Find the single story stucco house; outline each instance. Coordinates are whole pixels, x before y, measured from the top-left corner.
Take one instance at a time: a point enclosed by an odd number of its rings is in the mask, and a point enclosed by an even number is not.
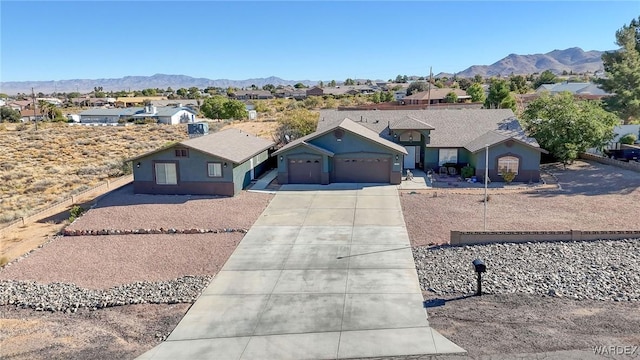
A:
[[[326,184],[334,182],[387,183],[398,184],[407,169],[433,170],[438,173],[444,167],[450,173],[452,167],[458,171],[465,165],[473,167],[478,178],[484,178],[485,160],[485,148],[489,150],[489,178],[493,181],[501,181],[502,171],[513,171],[516,175],[514,181],[529,182],[540,182],[540,153],[546,153],[533,138],[527,137],[510,109],[461,109],[457,110],[383,110],[349,111],[321,110],[316,132],[291,142],[274,153],[277,158],[279,183],[311,183]]]
[[[132,158],[134,181],[134,193],[159,194],[222,195],[233,196],[249,185],[251,181],[258,177],[268,169],[267,161],[275,144],[271,141],[257,137],[237,129],[230,129],[190,139]]]

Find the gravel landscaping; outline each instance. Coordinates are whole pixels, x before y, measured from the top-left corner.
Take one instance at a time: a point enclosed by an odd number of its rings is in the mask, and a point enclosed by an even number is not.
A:
[[[484,260],[488,270],[482,277],[483,293],[492,294],[507,294],[514,293],[544,295],[582,300],[640,301],[640,239],[630,240],[582,242],[565,243],[561,242],[510,244],[495,244],[458,247],[422,247],[414,248],[413,252],[419,279],[423,290],[439,295],[473,294],[476,290],[476,275],[472,270],[471,261],[477,258]]]
[[[123,230],[172,228],[177,229],[249,229],[253,223],[267,206],[273,195],[264,193],[243,192],[233,197],[194,196],[180,195],[156,195],[134,194],[133,187],[129,185],[113,192],[101,199],[95,207],[67,227],[68,231],[114,229]]]
[[[487,204],[487,230],[521,231],[528,230],[537,231],[548,230],[640,230],[640,173],[601,164],[577,161],[565,170],[562,166],[547,166],[548,170],[557,177],[562,190],[524,193],[490,192],[490,198]],[[415,246],[449,243],[451,230],[468,231],[483,230],[483,217],[484,207],[482,191],[471,194],[462,194],[460,189],[438,189],[421,192],[402,192],[400,197],[405,221],[411,242]]]
[[[37,283],[11,280],[0,280],[0,305],[12,305],[22,308],[29,308],[38,311],[62,311],[66,313],[73,313],[82,308],[93,310],[101,309],[109,307],[136,304],[163,304],[191,303],[196,300],[204,288],[209,284],[211,277],[207,276],[186,276],[172,281],[152,282],[145,281],[113,287],[106,290],[96,290],[84,289],[71,284],[60,283],[42,284]]]
[[[158,235],[75,236],[67,237],[59,237],[33,252],[27,257],[0,270],[0,280],[12,280],[33,281],[43,284],[58,282],[72,284],[89,289],[107,289],[111,287],[142,281],[165,281],[189,275],[212,276],[216,274],[241,240],[244,234],[237,232],[227,233]]]

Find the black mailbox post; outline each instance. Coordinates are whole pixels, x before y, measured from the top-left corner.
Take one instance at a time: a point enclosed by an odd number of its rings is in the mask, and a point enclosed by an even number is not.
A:
[[[472,261],[472,262],[474,269],[477,274],[477,291],[476,296],[482,296],[481,274],[486,271],[486,266],[482,259],[476,259]]]

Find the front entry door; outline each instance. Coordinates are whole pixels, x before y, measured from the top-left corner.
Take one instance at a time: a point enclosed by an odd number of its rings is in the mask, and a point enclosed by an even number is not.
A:
[[[407,150],[408,154],[404,156],[404,169],[415,169],[416,159],[416,151],[417,147],[415,146],[405,146],[406,151]]]

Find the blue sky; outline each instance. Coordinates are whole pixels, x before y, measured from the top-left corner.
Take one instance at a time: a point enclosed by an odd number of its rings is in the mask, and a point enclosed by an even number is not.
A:
[[[349,78],[390,79],[399,74],[428,75],[430,65],[434,73],[461,71],[472,65],[488,65],[512,53],[523,54],[543,53],[575,46],[588,50],[605,50],[616,49],[614,32],[640,14],[640,1],[564,1],[498,1],[448,2],[426,1],[397,2],[375,1],[287,1],[233,2],[211,1],[180,2],[162,1],[117,1],[107,2],[87,1],[47,2],[1,0],[0,5],[0,81],[9,81],[117,78],[130,75],[178,74],[215,79],[242,79],[275,76],[290,80],[342,80]]]

